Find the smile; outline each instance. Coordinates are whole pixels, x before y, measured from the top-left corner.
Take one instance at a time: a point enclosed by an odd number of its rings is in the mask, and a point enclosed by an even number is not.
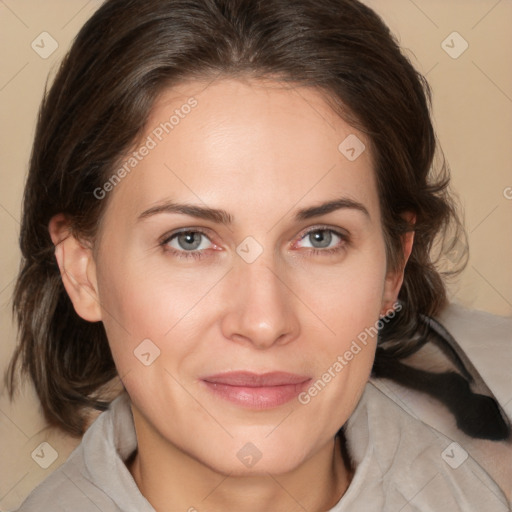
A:
[[[311,377],[282,372],[275,372],[263,374],[257,374],[249,372],[230,372],[206,377],[201,380],[211,392],[217,396],[244,408],[253,409],[268,409],[277,407],[290,401],[306,388],[310,381]]]

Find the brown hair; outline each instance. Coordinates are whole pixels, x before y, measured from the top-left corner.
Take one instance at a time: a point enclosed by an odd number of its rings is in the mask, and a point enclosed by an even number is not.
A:
[[[47,421],[77,436],[85,432],[87,411],[105,409],[109,402],[102,390],[117,375],[102,322],[90,323],[79,318],[65,292],[48,230],[49,219],[57,213],[65,213],[75,234],[92,240],[106,202],[97,199],[93,191],[106,182],[119,160],[142,132],[155,99],[165,89],[186,79],[210,80],[218,76],[268,78],[318,88],[342,118],[365,133],[370,139],[378,185],[389,269],[401,267],[401,234],[414,228],[416,236],[399,297],[403,311],[387,326],[375,359],[404,357],[417,344],[421,331],[420,315],[436,315],[446,303],[445,286],[431,254],[435,240],[456,240],[465,234],[448,191],[449,175],[442,156],[435,170],[436,140],[430,116],[430,89],[424,77],[415,70],[382,20],[371,9],[354,0],[107,0],[80,30],[40,108],[25,192],[20,241],[23,259],[14,294],[13,308],[19,327],[19,342],[6,375],[11,399],[14,392],[17,366],[32,378]],[[408,210],[417,214],[413,228],[400,215]]]

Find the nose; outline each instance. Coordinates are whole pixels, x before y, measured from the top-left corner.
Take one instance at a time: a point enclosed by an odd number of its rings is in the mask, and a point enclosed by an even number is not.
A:
[[[235,268],[228,275],[228,281],[225,291],[222,322],[222,332],[226,338],[239,343],[251,344],[258,349],[266,349],[274,345],[283,345],[298,337],[300,329],[296,308],[298,300],[289,286],[284,271],[279,272],[275,264],[261,258],[252,263],[247,263],[241,259],[235,263]]]

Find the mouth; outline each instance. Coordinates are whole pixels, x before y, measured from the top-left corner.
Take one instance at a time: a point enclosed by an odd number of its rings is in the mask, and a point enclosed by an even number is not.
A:
[[[305,389],[311,380],[311,377],[284,372],[274,372],[259,374],[246,371],[230,372],[208,376],[201,379],[210,392],[219,397],[244,408],[260,410],[274,408],[289,402]]]

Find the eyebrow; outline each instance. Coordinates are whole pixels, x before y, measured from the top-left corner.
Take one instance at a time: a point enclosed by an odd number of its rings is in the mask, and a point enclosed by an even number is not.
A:
[[[138,220],[142,220],[155,215],[164,213],[173,214],[182,214],[230,226],[235,218],[225,210],[196,205],[177,203],[173,201],[169,200],[154,206],[144,211],[138,216]],[[313,206],[297,210],[295,217],[295,221],[302,221],[328,214],[334,211],[342,209],[348,209],[358,211],[365,215],[369,219],[370,215],[366,207],[361,203],[352,199],[343,197]]]

